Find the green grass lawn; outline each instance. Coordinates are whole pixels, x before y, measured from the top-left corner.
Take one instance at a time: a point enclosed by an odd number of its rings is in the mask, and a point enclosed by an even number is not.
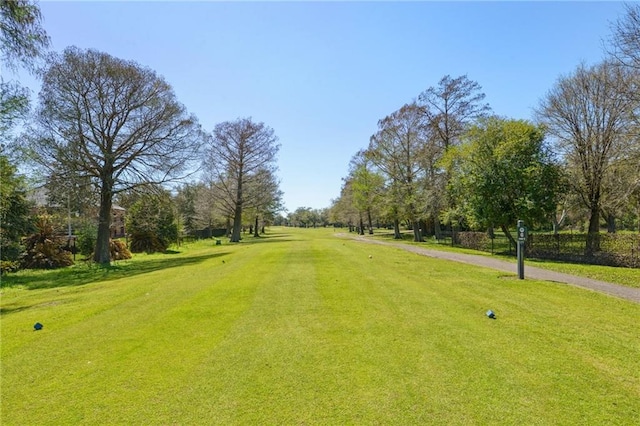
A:
[[[29,272],[3,278],[1,330],[1,424],[8,425],[85,424],[448,424],[640,424],[640,305],[561,284],[516,279],[515,275],[415,255],[398,249],[336,238],[327,230],[279,229],[260,239],[246,238],[241,244],[215,246],[211,240],[180,247],[180,253],[134,257],[107,270],[80,266],[63,271]],[[488,308],[497,313],[496,321],[486,318]],[[35,321],[45,325],[41,331],[33,331]]]
[[[524,264],[555,271],[580,276],[635,288],[640,288],[640,269],[593,265],[572,263],[559,261],[536,259],[526,259]],[[504,260],[516,263],[516,257],[496,254],[475,250],[458,247],[453,247],[449,244],[439,243],[432,239],[428,239],[424,242],[420,243],[416,243],[412,241],[413,235],[411,231],[404,231],[402,243],[432,249],[484,256],[498,257]],[[399,242],[393,239],[393,232],[383,231],[378,230],[372,238],[393,242]],[[351,235],[356,236],[353,232]]]

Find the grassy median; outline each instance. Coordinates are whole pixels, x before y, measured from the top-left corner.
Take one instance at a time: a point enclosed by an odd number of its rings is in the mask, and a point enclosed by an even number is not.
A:
[[[80,266],[62,271],[28,272],[2,279],[1,420],[3,425],[50,424],[464,424],[640,424],[640,368],[640,305],[569,286],[526,280],[495,271],[414,255],[395,248],[368,245],[335,237],[330,231],[277,229],[260,239],[248,237],[240,243],[215,246],[210,240],[181,247],[177,253],[136,257],[105,270]],[[484,314],[491,308],[498,317],[493,321]],[[33,331],[35,321],[43,324],[43,330]]]

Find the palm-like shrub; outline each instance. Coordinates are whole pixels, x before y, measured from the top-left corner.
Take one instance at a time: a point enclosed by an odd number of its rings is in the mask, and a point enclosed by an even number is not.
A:
[[[70,252],[63,249],[67,241],[56,233],[51,216],[47,215],[39,215],[36,221],[37,232],[25,238],[24,242],[25,250],[20,257],[20,261],[23,268],[30,269],[51,269],[73,265],[73,262]]]

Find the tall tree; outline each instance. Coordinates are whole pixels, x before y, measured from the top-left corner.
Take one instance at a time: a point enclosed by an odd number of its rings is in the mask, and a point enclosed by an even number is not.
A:
[[[366,215],[368,232],[373,235],[373,213],[380,204],[384,186],[384,177],[373,169],[373,165],[370,159],[368,159],[365,151],[360,151],[351,159],[350,166],[351,187],[353,201],[358,211]],[[364,226],[361,225],[361,234],[364,233]]]
[[[418,224],[420,214],[418,206],[418,197],[420,190],[420,183],[424,176],[423,164],[420,160],[422,156],[429,130],[417,105],[413,103],[405,105],[397,111],[379,121],[378,125],[379,131],[371,137],[367,155],[372,162],[385,176],[388,183],[394,188],[389,194],[394,194],[395,208],[403,214],[413,227],[414,241],[423,241]]]
[[[589,212],[588,236],[585,251],[587,255],[591,255],[599,249],[598,239],[602,205],[603,185],[615,159],[624,157],[632,138],[628,137],[631,132],[629,127],[631,115],[637,107],[637,103],[631,98],[623,94],[630,91],[634,83],[627,70],[608,61],[592,66],[580,65],[572,75],[560,78],[542,101],[538,111],[538,117],[548,128],[550,133],[556,138],[558,151],[563,154],[566,161],[576,166],[567,169],[576,172],[570,179],[573,188]]]
[[[359,214],[354,205],[351,187],[351,178],[346,178],[341,189],[341,192],[339,197],[333,200],[329,210],[329,218],[334,224],[345,225],[349,228],[349,232],[352,232],[359,218]]]
[[[28,0],[0,0],[0,52],[2,65],[15,71],[20,65],[28,70],[33,71],[38,58],[40,58],[49,45],[49,38],[41,25],[42,17],[40,10],[36,3]],[[15,81],[5,81],[0,72],[0,142],[5,142],[8,132],[17,120],[25,116],[29,109],[29,91],[21,86]]]
[[[259,170],[275,170],[276,157],[279,147],[274,131],[263,123],[254,123],[251,118],[240,118],[234,121],[223,122],[215,126],[213,133],[208,145],[204,167],[212,176],[211,181],[222,194],[223,198],[230,200],[233,211],[233,228],[231,238],[231,242],[240,242],[243,209],[246,197],[245,188],[260,177]]]
[[[279,187],[279,182],[272,169],[261,169],[256,172],[255,178],[251,180],[246,189],[246,206],[252,210],[254,221],[254,237],[259,237],[259,223],[261,216],[264,222],[265,217],[270,217],[282,210],[282,192]]]
[[[37,112],[37,136],[32,141],[32,148],[38,162],[46,167],[61,166],[65,169],[59,173],[68,173],[91,178],[99,189],[100,199],[97,245],[94,260],[101,264],[110,264],[109,244],[112,200],[115,194],[143,185],[164,183],[184,177],[192,161],[196,159],[201,139],[199,130],[195,117],[187,114],[185,107],[177,101],[171,86],[154,72],[133,62],[119,59],[95,50],[86,50],[70,47],[61,54],[51,56],[47,63],[40,95],[40,106]]]
[[[469,216],[469,222],[484,228],[500,227],[514,246],[515,242],[508,228],[515,225],[518,219],[523,219],[529,226],[547,222],[556,209],[560,193],[561,174],[559,165],[554,162],[550,151],[545,144],[543,129],[523,120],[510,120],[494,117],[481,120],[479,124],[472,126],[465,136],[465,143],[456,150],[450,187],[456,196],[457,202]]]
[[[26,186],[23,177],[17,174],[17,168],[9,160],[6,156],[0,154],[0,260],[16,261],[20,252],[20,248],[21,238],[35,230],[34,221],[30,213],[30,204],[26,198]]]
[[[450,148],[457,145],[468,127],[479,119],[488,115],[490,111],[489,105],[484,102],[485,96],[479,83],[471,80],[465,75],[453,78],[447,74],[434,86],[428,88],[419,95],[417,103],[431,130],[429,142],[431,146],[425,158],[427,162],[425,166],[427,173],[425,184],[426,208],[429,211],[436,235],[440,234],[440,223],[438,218],[441,210],[452,207],[446,197],[446,189],[450,176],[450,171],[440,169],[440,161]]]
[[[612,26],[612,35],[609,41],[608,51],[614,59],[625,66],[640,70],[640,5],[636,4],[625,4],[625,15],[618,19]]]
[[[430,126],[445,151],[457,143],[469,124],[489,113],[490,109],[488,104],[483,103],[485,96],[480,85],[465,75],[454,78],[447,75],[441,79],[436,87],[430,87],[419,95],[417,104],[427,119]]]

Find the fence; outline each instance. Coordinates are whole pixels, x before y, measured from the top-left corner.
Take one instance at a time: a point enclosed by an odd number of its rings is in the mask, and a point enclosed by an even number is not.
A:
[[[624,233],[608,234],[599,234],[599,250],[594,255],[587,257],[585,253],[587,234],[574,234],[530,233],[525,245],[525,252],[528,257],[569,261],[614,266],[640,268],[640,234],[628,234]],[[453,235],[453,244],[467,248],[494,253],[509,254],[515,254],[515,249],[504,234],[497,234],[492,238],[486,232],[459,232]]]

